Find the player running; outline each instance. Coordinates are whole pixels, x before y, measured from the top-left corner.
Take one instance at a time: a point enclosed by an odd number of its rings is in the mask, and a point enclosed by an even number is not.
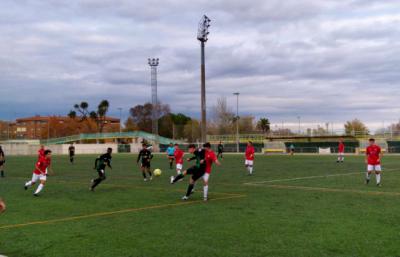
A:
[[[224,147],[222,143],[222,141],[220,141],[217,147],[218,155],[217,153],[217,158],[219,158],[223,159],[223,155]]]
[[[249,172],[248,175],[252,175],[253,174],[253,170],[254,160],[255,150],[252,142],[250,140],[247,145],[247,147],[245,153],[245,166],[248,172]]]
[[[381,170],[382,172],[381,163],[381,158],[382,154],[381,149],[378,145],[375,144],[375,139],[371,138],[370,140],[369,138],[369,145],[366,149],[366,156],[365,161],[367,165],[366,184],[368,184],[369,183],[372,171],[375,171],[376,177],[376,184],[378,187],[381,186]]]
[[[0,175],[3,179],[5,175],[4,172],[5,156],[5,154],[1,146],[0,147]]]
[[[175,148],[172,143],[170,143],[168,148],[167,149],[167,156],[169,160],[170,168],[171,169],[172,169],[174,160],[174,156]]]
[[[146,172],[148,173],[150,177],[149,179],[152,180],[152,173],[150,169],[151,167],[151,160],[153,157],[153,156],[150,150],[148,149],[146,144],[142,144],[142,149],[139,153],[137,160],[137,164],[139,164],[140,159],[141,161],[141,169],[144,179],[145,183],[147,181]]]
[[[92,179],[92,183],[90,189],[92,191],[94,191],[95,187],[97,187],[100,183],[106,179],[105,170],[106,166],[108,166],[111,170],[112,168],[111,163],[112,155],[111,157],[112,152],[112,148],[108,148],[106,153],[95,159],[95,165],[94,169],[98,172],[98,178],[94,179]]]
[[[204,146],[204,148],[206,152],[205,160],[206,162],[206,166],[205,173],[203,176],[203,184],[204,182],[203,189],[203,193],[204,201],[207,201],[208,199],[208,190],[209,180],[212,169],[213,162],[214,163],[218,165],[218,166],[222,164],[219,162],[217,157],[214,152],[211,148],[211,144],[209,143],[205,143]]]
[[[178,175],[182,173],[183,165],[184,152],[180,149],[178,144],[175,144],[174,159],[175,157],[176,167],[176,171]]]
[[[32,179],[29,181],[25,183],[24,188],[26,190],[31,186],[35,184],[38,180],[40,180],[40,184],[39,185],[34,193],[34,196],[39,196],[39,194],[45,186],[47,178],[47,171],[46,171],[50,164],[51,158],[51,150],[46,150],[45,149],[43,157],[42,155],[35,166],[35,170],[33,172]]]
[[[202,177],[205,173],[206,164],[205,159],[205,150],[200,148],[196,150],[196,146],[194,144],[190,144],[188,149],[190,154],[191,152],[194,156],[186,160],[189,161],[196,160],[196,164],[175,177],[171,176],[170,180],[171,184],[173,184],[180,180],[184,178],[187,174],[192,175],[189,182],[186,195],[182,197],[182,200],[188,200],[192,192],[193,192],[194,186],[197,180]]]
[[[70,163],[73,164],[74,162],[75,151],[75,147],[72,142],[71,145],[70,144],[68,151],[69,149],[69,153]]]
[[[345,146],[343,142],[343,139],[341,139],[339,140],[338,151],[338,158],[337,163],[340,163],[338,162],[342,163],[344,162],[344,158]]]

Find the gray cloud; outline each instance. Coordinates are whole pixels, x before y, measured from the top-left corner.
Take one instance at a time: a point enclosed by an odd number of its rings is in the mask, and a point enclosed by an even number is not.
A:
[[[66,1],[4,0],[0,4],[0,93],[3,97],[0,103],[0,119],[11,119],[15,116],[56,113],[65,115],[76,101],[86,100],[95,105],[103,98],[111,100],[111,114],[118,115],[117,107],[123,107],[126,113],[131,106],[150,100],[150,72],[147,63],[147,57],[160,57],[159,76],[159,97],[162,102],[170,104],[173,111],[199,116],[199,94],[199,44],[196,39],[197,22],[205,12],[212,18],[210,39],[206,46],[208,109],[222,96],[226,96],[230,105],[234,107],[235,101],[232,92],[241,91],[240,103],[241,113],[270,117],[273,122],[280,123],[284,121],[296,123],[297,115],[309,122],[343,122],[356,116],[374,126],[382,122],[376,120],[397,121],[400,108],[398,87],[400,58],[400,5],[394,1],[330,0],[310,0],[298,1],[258,0],[247,2],[236,0],[197,1],[159,0],[142,1],[116,0],[84,0]]]

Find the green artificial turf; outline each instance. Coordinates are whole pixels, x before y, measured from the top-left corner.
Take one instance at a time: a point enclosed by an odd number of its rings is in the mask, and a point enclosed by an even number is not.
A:
[[[0,196],[6,201],[7,209],[0,217],[0,253],[10,257],[63,256],[69,257],[90,256],[227,256],[400,256],[400,222],[400,156],[385,156],[383,160],[384,173],[382,177],[382,187],[376,187],[374,175],[369,186],[364,185],[364,160],[362,156],[347,157],[344,164],[336,164],[334,156],[257,156],[255,163],[255,175],[247,176],[242,155],[226,155],[221,167],[215,167],[210,180],[210,201],[203,203],[201,182],[196,187],[196,191],[189,201],[180,200],[186,190],[188,178],[174,185],[169,185],[169,177],[175,172],[168,169],[168,162],[165,155],[156,155],[151,167],[162,169],[163,174],[150,182],[144,182],[136,162],[136,155],[115,154],[113,158],[113,170],[107,170],[107,180],[93,192],[88,191],[90,180],[97,175],[92,168],[95,156],[77,156],[75,165],[69,164],[67,156],[53,156],[54,176],[50,176],[41,196],[36,198],[32,196],[34,188],[24,191],[23,185],[31,176],[36,157],[7,157],[6,178],[0,180]]]

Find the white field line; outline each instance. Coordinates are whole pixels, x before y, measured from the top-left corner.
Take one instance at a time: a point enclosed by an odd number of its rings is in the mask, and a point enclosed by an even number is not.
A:
[[[304,180],[313,179],[330,177],[347,176],[359,174],[363,174],[363,172],[353,172],[351,173],[343,173],[327,175],[310,176],[304,177],[291,178],[283,179],[270,180],[262,181],[250,182],[242,183],[245,185],[255,185],[268,183],[281,182],[293,181]],[[391,171],[395,171],[398,169],[384,169],[383,172]]]

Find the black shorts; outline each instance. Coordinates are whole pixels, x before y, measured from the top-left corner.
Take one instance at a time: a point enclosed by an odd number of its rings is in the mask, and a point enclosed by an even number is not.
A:
[[[205,169],[200,168],[195,166],[190,167],[187,171],[187,175],[188,174],[192,175],[192,179],[195,181],[202,177],[205,173]]]
[[[141,165],[141,167],[146,168],[150,168],[151,166],[150,162],[142,162]]]
[[[175,159],[175,156],[173,155],[168,155],[168,158],[171,159]]]
[[[3,166],[5,162],[3,159],[1,162],[0,160],[0,166]]]
[[[71,157],[75,155],[75,153],[74,152],[70,152],[69,155]]]
[[[105,179],[106,178],[105,171],[104,169],[97,169],[98,174],[100,178]]]

